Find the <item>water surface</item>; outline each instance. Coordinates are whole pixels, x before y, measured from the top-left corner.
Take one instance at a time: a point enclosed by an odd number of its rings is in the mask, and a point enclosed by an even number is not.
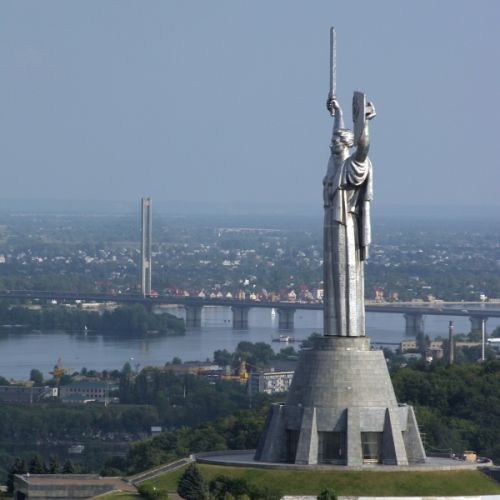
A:
[[[269,309],[251,309],[249,315],[249,330],[233,330],[231,324],[232,314],[230,308],[218,307],[205,307],[203,311],[201,329],[187,329],[185,335],[174,336],[104,335],[84,334],[80,332],[53,331],[24,333],[15,329],[6,329],[0,332],[0,375],[7,378],[28,379],[31,368],[38,368],[47,377],[60,356],[64,366],[78,371],[82,368],[101,370],[121,369],[124,363],[128,361],[138,370],[147,365],[162,365],[176,356],[184,360],[205,360],[212,357],[214,350],[223,349],[233,352],[240,341],[261,342],[270,343],[276,351],[288,344],[271,341],[279,336],[277,315]],[[402,314],[366,313],[367,333],[374,342],[399,343],[404,337],[405,322]],[[305,339],[313,332],[322,332],[322,311],[298,311],[295,315],[295,329],[290,333],[298,342],[289,344],[298,349],[299,341]],[[447,336],[449,319],[454,320],[456,333],[468,332],[471,326],[467,317],[425,316],[425,331],[430,337]],[[486,330],[491,331],[500,324],[500,318],[489,318]],[[169,311],[182,317],[185,311],[179,307],[169,307]]]

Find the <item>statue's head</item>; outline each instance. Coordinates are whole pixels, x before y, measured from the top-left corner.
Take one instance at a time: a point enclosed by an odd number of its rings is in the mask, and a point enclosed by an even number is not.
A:
[[[333,135],[331,147],[332,153],[338,153],[342,152],[345,148],[349,148],[353,147],[354,143],[354,135],[352,131],[344,128],[339,128],[341,129],[336,130]]]

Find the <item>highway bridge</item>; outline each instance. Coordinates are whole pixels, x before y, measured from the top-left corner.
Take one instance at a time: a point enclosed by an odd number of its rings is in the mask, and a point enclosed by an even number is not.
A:
[[[259,301],[244,299],[191,297],[167,295],[143,296],[139,294],[117,294],[50,291],[20,290],[1,290],[0,299],[19,300],[35,300],[65,302],[112,302],[126,304],[138,303],[150,308],[159,305],[178,305],[184,307],[186,311],[186,323],[188,327],[201,327],[201,312],[204,307],[208,306],[231,307],[233,315],[233,327],[239,329],[248,328],[248,313],[251,308],[274,308],[279,314],[279,329],[289,330],[294,328],[294,315],[296,310],[323,310],[323,304],[319,302],[310,302]],[[471,331],[481,331],[484,322],[490,317],[500,318],[500,306],[492,308],[489,304],[473,303],[438,303],[434,304],[412,303],[368,303],[364,306],[367,312],[400,314],[404,315],[406,322],[406,335],[414,335],[423,332],[423,317],[427,315],[456,316],[469,317],[471,322]]]

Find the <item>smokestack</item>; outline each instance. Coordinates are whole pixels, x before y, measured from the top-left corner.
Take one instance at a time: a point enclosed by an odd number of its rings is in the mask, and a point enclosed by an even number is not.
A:
[[[486,337],[486,331],[485,326],[486,320],[483,316],[481,319],[481,361],[483,362],[485,361],[485,357]]]
[[[453,321],[449,321],[449,332],[448,361],[449,365],[452,365],[454,362],[455,349],[454,348],[454,325]]]

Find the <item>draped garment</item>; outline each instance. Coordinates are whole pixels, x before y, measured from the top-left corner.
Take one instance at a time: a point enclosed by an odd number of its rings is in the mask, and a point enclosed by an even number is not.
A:
[[[327,173],[324,180],[324,300],[324,335],[357,336],[365,336],[364,285],[364,261],[368,256],[368,249],[371,241],[370,204],[373,197],[372,166],[368,158],[362,162],[356,161],[354,155],[346,158],[347,154],[332,154],[329,161]]]

